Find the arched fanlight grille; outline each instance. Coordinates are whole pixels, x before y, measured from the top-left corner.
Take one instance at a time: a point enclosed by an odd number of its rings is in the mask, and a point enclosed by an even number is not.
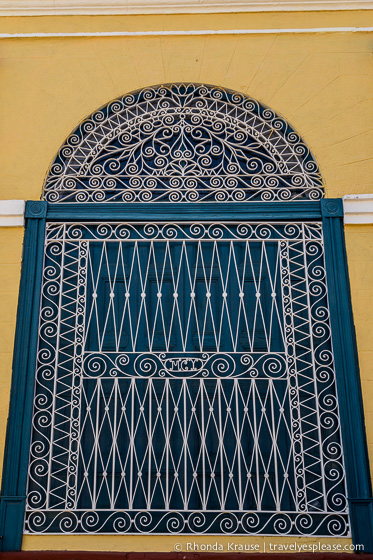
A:
[[[195,84],[168,84],[143,89],[116,99],[92,114],[77,127],[62,146],[49,171],[44,188],[43,198],[50,202],[147,202],[262,201],[315,200],[323,197],[323,183],[316,161],[302,139],[286,121],[261,103],[242,94],[218,87]]]

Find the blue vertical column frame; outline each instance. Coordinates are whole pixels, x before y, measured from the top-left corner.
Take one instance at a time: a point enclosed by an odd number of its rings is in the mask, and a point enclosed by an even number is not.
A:
[[[3,468],[3,475],[0,502],[0,551],[17,551],[21,549],[25,506],[28,463],[31,429],[37,346],[44,245],[47,202],[41,201],[27,201],[25,214],[26,222],[23,251],[22,267],[17,316],[17,322],[15,338],[10,400]]]
[[[334,354],[343,445],[352,536],[354,544],[364,545],[364,553],[373,552],[373,503],[366,438],[363,406],[355,331],[353,318],[343,223],[343,208],[342,199],[323,199],[321,208],[325,245],[325,257]]]

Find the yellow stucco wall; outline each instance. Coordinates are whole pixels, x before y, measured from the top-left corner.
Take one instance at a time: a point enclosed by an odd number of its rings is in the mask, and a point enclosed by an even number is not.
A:
[[[98,107],[121,94],[144,86],[166,82],[193,81],[219,85],[243,92],[261,101],[285,117],[303,137],[315,155],[326,183],[327,197],[340,197],[346,194],[371,192],[373,132],[372,73],[372,33],[341,33],[244,35],[181,37],[171,36],[151,37],[63,38],[0,39],[0,118],[1,122],[0,155],[0,199],[38,199],[46,172],[59,147],[78,122]],[[99,16],[0,18],[0,33],[50,32],[279,28],[362,26],[373,26],[373,12],[366,11],[332,12],[183,15],[173,16]],[[373,414],[370,402],[373,397],[373,355],[370,338],[373,309],[373,226],[348,226],[346,231],[353,304],[357,334],[369,448],[373,462]],[[22,228],[0,228],[0,352],[1,356],[0,437],[0,456],[3,452],[11,372],[11,360],[23,232]],[[141,550],[171,550],[176,542],[186,542],[184,538],[162,537],[80,537],[26,536],[23,549],[47,548]],[[204,537],[201,542],[212,542]],[[254,542],[263,543],[263,537]]]
[[[357,340],[362,389],[368,448],[370,459],[371,474],[373,478],[373,361],[372,327],[373,321],[373,288],[372,284],[373,274],[373,225],[350,225],[345,227],[346,245],[348,260],[352,302]]]
[[[22,245],[24,232],[23,228],[14,228],[6,227],[0,229],[0,341],[0,454],[1,470],[3,461],[3,453],[5,442],[6,423],[7,421],[11,378],[11,373],[13,354],[13,346],[16,320],[18,293],[21,267]]]

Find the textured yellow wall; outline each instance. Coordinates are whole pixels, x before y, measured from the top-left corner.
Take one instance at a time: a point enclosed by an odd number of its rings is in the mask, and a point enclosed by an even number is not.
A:
[[[166,82],[193,81],[219,85],[243,92],[261,101],[285,117],[303,137],[315,155],[326,183],[327,197],[371,192],[373,132],[371,33],[325,33],[320,34],[288,34],[173,37],[0,39],[0,118],[2,123],[0,143],[1,199],[39,199],[46,172],[60,145],[81,119],[113,98],[140,87]],[[368,11],[328,12],[159,16],[53,17],[0,18],[0,32],[144,31],[149,30],[329,27],[373,25],[373,13]],[[348,226],[347,243],[369,445],[373,459],[373,413],[369,402],[373,397],[373,370],[370,338],[373,301],[372,275],[373,269],[373,228],[361,226]],[[23,233],[21,228],[0,228],[1,383],[0,412],[0,454],[3,448],[11,372],[11,358]],[[49,548],[145,550],[170,550],[176,542],[172,537],[119,537],[115,542],[109,537],[47,537],[27,536],[24,540],[24,549]]]
[[[194,81],[220,85],[251,95],[280,113],[302,134],[317,158],[326,183],[328,196],[369,192],[372,163],[369,159],[373,142],[371,93],[373,84],[370,33],[327,33],[323,34],[306,34],[175,37],[150,37],[1,39],[1,79],[0,106],[3,138],[7,148],[1,151],[2,188],[1,198],[39,198],[43,179],[50,162],[65,138],[82,118],[114,97],[143,86],[174,81]],[[290,14],[286,17],[273,14],[242,14],[238,15],[125,17],[24,18],[16,26],[15,18],[0,18],[0,29],[7,32],[23,31],[133,30],[166,29],[293,27],[357,25],[373,25],[373,13],[365,11],[360,13],[334,14]]]
[[[13,345],[15,329],[19,283],[20,276],[23,236],[24,232],[23,228],[12,228],[6,227],[0,229],[0,462],[2,467],[6,426],[8,411],[13,353]]]
[[[372,328],[373,324],[373,289],[372,285],[373,273],[373,225],[350,225],[345,227],[346,245],[348,259],[351,293],[357,339],[365,419],[371,471],[373,480],[373,360]]]

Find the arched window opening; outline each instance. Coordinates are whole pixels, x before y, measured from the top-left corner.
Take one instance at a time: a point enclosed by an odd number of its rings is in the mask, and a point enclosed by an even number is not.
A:
[[[262,219],[263,206],[276,202],[306,205],[323,197],[323,181],[310,150],[286,121],[253,99],[221,88],[192,84],[173,84],[144,89],[111,102],[79,125],[61,148],[46,178],[43,198],[55,208],[84,208],[84,202],[94,202],[84,220],[78,221],[66,209],[66,220],[47,220],[25,532],[36,533],[222,533],[345,536],[350,534],[324,257],[323,229],[320,219]],[[124,205],[110,203],[137,203],[136,215],[102,220],[100,216]],[[164,214],[156,220],[146,218],[150,202],[159,202]],[[253,202],[261,202],[261,210],[251,219],[241,218]],[[213,218],[214,208],[227,201],[224,217]]]

